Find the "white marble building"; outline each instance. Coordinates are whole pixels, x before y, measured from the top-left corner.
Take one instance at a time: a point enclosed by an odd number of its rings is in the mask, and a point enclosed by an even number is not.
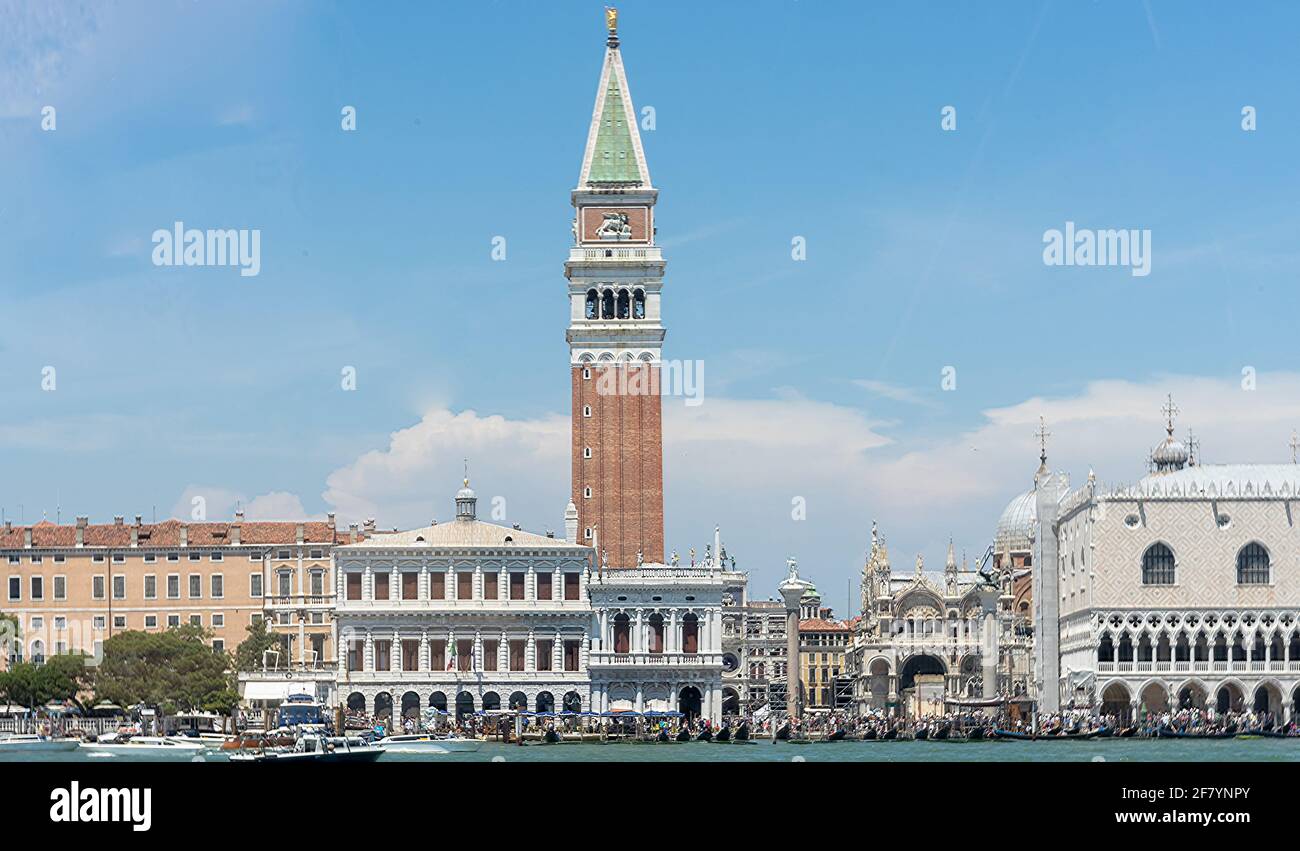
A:
[[[445,708],[454,717],[485,709],[517,707],[535,711],[590,710],[588,659],[592,613],[587,594],[592,552],[587,546],[477,520],[475,494],[466,484],[457,494],[455,520],[409,531],[386,533],[334,549],[337,583],[338,695],[348,707],[381,716],[387,708],[400,718],[420,714],[428,707]]]
[[[1039,529],[1038,534],[1057,536],[1060,617],[1060,699],[1063,705],[1088,706],[1124,717],[1188,706],[1269,711],[1280,720],[1293,717],[1300,686],[1300,539],[1296,526],[1300,497],[1300,466],[1293,464],[1197,465],[1185,445],[1173,438],[1172,404],[1167,438],[1152,451],[1151,473],[1132,486],[1103,490],[1091,475],[1086,485],[1064,496],[1054,529]]]
[[[626,710],[645,711],[680,711],[689,716],[721,721],[722,711],[722,654],[724,570],[719,560],[712,557],[695,566],[641,564],[634,568],[601,570],[588,585],[596,622],[589,661],[593,709],[599,712]],[[712,553],[721,552],[716,533]]]

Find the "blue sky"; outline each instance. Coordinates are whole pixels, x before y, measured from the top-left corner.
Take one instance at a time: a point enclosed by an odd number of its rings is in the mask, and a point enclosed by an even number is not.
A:
[[[1211,3],[621,3],[623,55],[636,107],[654,106],[657,128],[641,134],[660,199],[657,223],[666,258],[666,357],[704,360],[707,402],[696,411],[666,402],[668,547],[703,547],[715,522],[760,589],[772,585],[793,553],[826,591],[857,577],[872,517],[880,521],[900,567],[920,552],[937,568],[949,537],[977,556],[1004,504],[1031,483],[1040,413],[1053,431],[1053,461],[1080,479],[1092,465],[1104,480],[1133,480],[1161,432],[1159,404],[1172,391],[1211,461],[1283,461],[1296,410],[1295,337],[1299,112],[1294,85],[1300,10],[1279,2],[1230,11]],[[506,496],[509,521],[558,528],[568,487],[564,263],[575,183],[603,52],[602,3],[158,3],[101,8],[6,4],[0,47],[0,500],[9,518],[62,514],[170,516],[202,493],[219,517],[237,500],[268,516],[329,511],[400,527],[446,515],[465,455],[481,494]],[[179,219],[191,226],[261,229],[262,273],[152,266],[150,233]],[[1081,227],[1151,229],[1152,274],[1138,279],[1122,268],[1052,268],[1042,264],[1042,234],[1071,220]],[[342,106],[357,107],[357,132],[340,130]],[[340,390],[342,367],[357,368],[358,391]],[[790,259],[792,237],[807,238],[807,261]],[[939,128],[945,105],[957,107],[957,131]],[[42,106],[57,108],[57,130],[41,130]],[[507,238],[507,260],[491,261],[492,237]],[[940,390],[940,370],[956,367],[957,390]],[[1258,130],[1241,130],[1243,106],[1256,107]],[[1261,376],[1254,392],[1239,387],[1245,366]],[[41,390],[43,367],[56,367],[57,390]],[[793,498],[807,500],[807,519],[790,518]]]

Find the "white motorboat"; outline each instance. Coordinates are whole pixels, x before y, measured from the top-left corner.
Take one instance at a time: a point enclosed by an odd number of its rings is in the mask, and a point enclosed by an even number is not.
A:
[[[94,753],[127,754],[151,754],[193,757],[202,754],[206,749],[205,745],[199,742],[167,737],[141,736],[124,736],[113,733],[105,733],[92,742],[81,742],[80,747]]]
[[[231,752],[229,759],[233,763],[272,762],[343,763],[372,762],[382,757],[386,750],[367,743],[359,737],[328,737],[312,730],[301,734],[292,748],[276,748]]]
[[[380,740],[376,744],[389,752],[402,753],[424,753],[433,754],[459,752],[477,752],[482,745],[482,740],[457,737],[444,737],[431,734],[406,734],[390,736]]]
[[[0,759],[6,754],[52,752],[66,752],[76,750],[79,744],[79,740],[73,739],[50,738],[35,734],[12,734],[0,736]]]

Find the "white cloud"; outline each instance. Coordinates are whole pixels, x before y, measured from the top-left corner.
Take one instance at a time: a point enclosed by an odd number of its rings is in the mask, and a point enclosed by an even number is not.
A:
[[[186,488],[171,509],[171,516],[186,521],[211,522],[232,520],[237,508],[242,507],[246,521],[320,519],[310,517],[297,494],[280,491],[274,491],[250,498],[246,494],[227,488],[191,484]],[[196,517],[196,511],[201,511],[201,515]]]
[[[892,384],[882,381],[867,379],[861,379],[851,382],[855,385],[874,395],[895,401],[926,406],[934,406],[935,402],[926,398],[916,389]]]

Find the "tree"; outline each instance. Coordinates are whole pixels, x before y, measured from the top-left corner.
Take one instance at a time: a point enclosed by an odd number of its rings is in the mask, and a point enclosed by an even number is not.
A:
[[[7,672],[0,674],[0,697],[29,709],[35,709],[53,701],[62,702],[70,700],[76,701],[77,696],[88,684],[88,676],[84,662],[84,656],[80,654],[64,654],[51,657],[41,666],[28,662],[14,664]]]
[[[102,661],[96,673],[96,688],[99,697],[124,707],[139,704],[155,707],[169,714],[181,711],[215,711],[229,714],[238,702],[227,654],[215,652],[207,645],[208,633],[198,626],[185,625],[159,633],[131,631],[119,633],[105,642]]]
[[[270,631],[267,620],[263,619],[257,622],[248,624],[247,637],[237,646],[235,654],[235,667],[238,672],[262,671],[264,655],[267,650],[280,648],[279,636]]]

